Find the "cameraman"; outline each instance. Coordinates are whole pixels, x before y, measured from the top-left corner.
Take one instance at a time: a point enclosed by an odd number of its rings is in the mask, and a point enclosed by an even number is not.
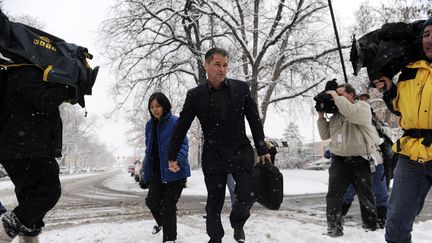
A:
[[[377,134],[380,138],[379,150],[373,151],[376,167],[376,171],[373,175],[372,182],[373,180],[373,190],[375,197],[377,209],[377,222],[379,228],[384,228],[385,226],[387,207],[387,203],[389,195],[386,183],[387,179],[386,180],[385,168],[384,163],[392,163],[384,160],[389,158],[388,156],[384,156],[385,151],[383,151],[382,147],[385,139],[384,136],[390,136],[391,129],[383,125],[376,115],[372,109],[372,124],[376,129]],[[342,211],[342,219],[344,220],[350,208],[356,194],[357,194],[352,184],[348,189],[345,193],[341,211]],[[363,93],[358,96],[358,99],[366,102],[370,99],[370,95],[367,93]],[[364,212],[364,207],[360,209]]]
[[[69,94],[72,90],[67,86],[43,81],[43,72],[39,67],[27,65],[23,67],[9,69],[7,76],[3,108],[0,112],[0,162],[7,172],[15,187],[15,192],[18,204],[14,209],[3,214],[0,219],[0,242],[10,242],[19,235],[19,242],[39,242],[38,237],[44,225],[43,218],[57,203],[61,195],[61,186],[59,178],[59,166],[55,159],[61,156],[62,140],[62,122],[58,108],[64,101],[68,100]]]
[[[395,73],[386,74],[373,82],[378,90],[385,89],[384,100],[391,111],[400,116],[399,124],[405,131],[403,135],[392,148],[400,155],[394,173],[393,189],[390,196],[387,215],[386,233],[385,238],[387,242],[396,242],[400,243],[411,242],[411,233],[414,220],[421,210],[432,183],[432,110],[432,30],[432,17],[424,22],[418,53],[409,53],[418,58],[402,69],[397,85],[393,84],[391,78]]]
[[[331,139],[330,148],[332,152],[332,161],[329,171],[329,189],[326,197],[327,209],[327,213],[328,235],[332,237],[343,236],[343,229],[341,221],[341,208],[343,200],[343,195],[350,184],[353,184],[358,194],[360,205],[366,210],[362,213],[363,227],[367,230],[376,230],[377,226],[376,206],[372,189],[371,170],[375,169],[370,153],[375,150],[378,139],[371,122],[372,116],[369,104],[367,102],[355,100],[355,89],[349,84],[338,85],[336,91],[332,90],[326,91],[327,94],[331,95],[339,111],[332,116],[327,120],[324,115],[324,112],[318,112],[319,118],[317,122],[321,140]]]

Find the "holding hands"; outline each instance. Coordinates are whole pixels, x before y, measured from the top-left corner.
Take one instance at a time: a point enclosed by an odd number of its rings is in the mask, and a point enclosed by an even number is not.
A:
[[[170,161],[172,160],[168,161],[168,169],[173,172],[175,173],[179,171],[180,171],[180,167],[177,161]]]

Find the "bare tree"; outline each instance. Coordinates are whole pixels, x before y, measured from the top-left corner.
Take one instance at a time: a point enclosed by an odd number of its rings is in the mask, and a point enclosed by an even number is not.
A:
[[[129,120],[132,126],[129,129],[126,133],[127,140],[127,144],[133,148],[134,148],[135,152],[135,157],[139,157],[143,155],[144,155],[145,150],[145,128],[146,124],[150,118],[149,111],[146,109],[141,109],[129,117]]]
[[[319,84],[319,77],[330,71],[335,58],[330,54],[336,50],[335,46],[323,29],[329,27],[321,22],[328,15],[326,1],[305,0],[291,1],[263,2],[259,0],[231,0],[222,2],[216,1],[193,0],[177,1],[170,0],[154,1],[122,0],[114,8],[113,17],[106,20],[102,26],[107,54],[113,62],[117,75],[117,83],[114,89],[120,107],[131,98],[134,109],[139,109],[148,94],[156,90],[172,90],[184,94],[185,90],[205,81],[205,73],[203,69],[203,53],[212,46],[220,46],[230,50],[232,75],[249,81],[253,97],[259,104],[264,121],[269,104],[301,96]],[[316,30],[321,30],[319,36]]]
[[[114,158],[112,154],[98,139],[94,129],[97,127],[97,120],[101,117],[95,116],[91,118],[85,117],[84,112],[81,111],[79,107],[67,104],[63,104],[60,108],[61,115],[63,123],[63,140],[62,157],[60,163],[62,165],[68,165],[74,167],[93,167],[102,165],[103,158]],[[112,164],[115,160],[107,159],[104,165],[106,166]]]
[[[321,35],[316,34],[317,29],[327,28],[327,24],[321,24],[328,14],[326,1],[283,1],[262,3],[256,0],[251,4],[246,4],[241,1],[233,1],[233,6],[212,2],[206,4],[210,10],[206,13],[214,15],[233,33],[228,36],[234,44],[233,54],[241,50],[238,62],[242,64],[243,78],[251,82],[251,92],[260,107],[263,123],[265,120],[269,104],[291,99],[305,94],[325,79],[315,79],[329,71],[335,71],[332,67],[335,58],[330,54],[338,49],[327,47],[335,45],[328,41],[328,35],[323,31]]]
[[[414,0],[410,1],[404,0],[388,0],[378,4],[372,4],[366,1],[362,3],[360,7],[355,14],[357,20],[355,26],[354,31],[359,34],[363,35],[375,29],[380,28],[383,24],[393,22],[411,22],[419,19],[423,19],[432,14],[432,9],[429,0]]]
[[[395,22],[407,22],[415,20],[421,17],[425,17],[430,14],[432,9],[430,0],[410,0],[412,1],[404,0],[388,0],[376,8],[374,8],[374,11],[377,16],[379,21],[384,23]]]

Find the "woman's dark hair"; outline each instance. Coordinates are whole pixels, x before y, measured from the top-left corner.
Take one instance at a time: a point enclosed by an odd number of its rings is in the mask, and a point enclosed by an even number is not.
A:
[[[152,118],[155,118],[152,113],[150,109],[150,105],[153,100],[156,99],[156,101],[160,104],[163,109],[163,115],[167,114],[171,110],[171,106],[170,102],[166,96],[166,95],[161,92],[155,92],[150,96],[148,104],[148,109]]]

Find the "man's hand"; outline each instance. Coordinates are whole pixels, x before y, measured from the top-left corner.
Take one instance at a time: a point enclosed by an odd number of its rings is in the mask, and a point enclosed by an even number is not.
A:
[[[391,79],[390,79],[387,77],[383,76],[378,79],[371,82],[375,85],[375,87],[381,92],[389,91],[393,84]]]
[[[170,161],[172,160],[168,161],[168,169],[173,172],[175,173],[179,171],[180,169],[180,167],[177,161]]]
[[[331,95],[333,99],[338,96],[337,92],[334,90],[329,90],[325,92],[327,93],[325,94],[327,94]]]
[[[267,154],[259,156],[259,162],[263,164],[267,163],[271,163],[271,158],[270,154]]]

